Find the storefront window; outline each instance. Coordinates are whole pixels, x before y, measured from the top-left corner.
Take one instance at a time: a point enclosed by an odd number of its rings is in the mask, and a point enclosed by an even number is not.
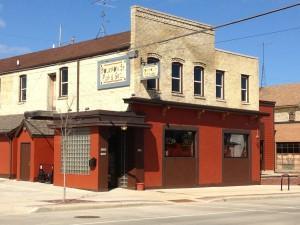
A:
[[[246,134],[226,133],[224,133],[224,157],[227,158],[247,158],[248,156],[248,135]]]
[[[195,131],[177,130],[166,130],[165,133],[165,156],[168,157],[194,157],[195,145]]]

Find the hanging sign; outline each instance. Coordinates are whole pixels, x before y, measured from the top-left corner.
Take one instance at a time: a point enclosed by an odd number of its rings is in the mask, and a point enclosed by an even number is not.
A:
[[[146,64],[142,66],[142,71],[141,80],[143,80],[154,79],[159,78],[159,72],[160,68],[159,63],[152,63],[150,64]]]

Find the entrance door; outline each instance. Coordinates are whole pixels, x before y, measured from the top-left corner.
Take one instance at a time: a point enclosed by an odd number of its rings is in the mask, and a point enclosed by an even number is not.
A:
[[[21,153],[20,157],[21,161],[20,170],[20,179],[26,181],[28,181],[30,178],[30,143],[21,143]]]
[[[48,75],[49,77],[48,95],[48,110],[53,111],[51,110],[56,110],[56,97],[55,95],[56,91],[55,93],[56,85],[56,74],[54,73]]]
[[[197,159],[196,134],[196,130],[188,129],[188,130],[180,128],[176,129],[169,128],[165,130],[165,134],[164,141],[165,142],[163,160],[164,158],[163,183],[163,187],[190,187],[198,185],[197,179],[198,175],[197,170],[198,166]]]
[[[223,134],[223,185],[243,185],[251,183],[251,154],[249,141],[250,140],[250,134],[245,132],[243,133],[239,131],[238,132],[234,131],[225,131]]]

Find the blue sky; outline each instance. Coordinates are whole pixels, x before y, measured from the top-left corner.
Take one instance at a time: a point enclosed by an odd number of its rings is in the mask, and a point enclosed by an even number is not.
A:
[[[93,4],[94,0],[53,0],[49,1],[43,0],[0,0],[0,58],[3,58],[52,47],[53,43],[58,43],[59,25],[63,25],[63,42],[69,42],[74,35],[76,42],[95,38],[99,28],[102,7]],[[221,29],[216,31],[216,47],[262,58],[262,43],[265,42],[265,57],[266,79],[267,85],[285,83],[300,82],[300,71],[298,67],[300,60],[300,6],[288,10],[267,16]],[[300,2],[299,0],[110,0],[111,7],[105,7],[107,21],[106,26],[108,34],[130,30],[130,5],[140,5],[212,25],[219,25],[234,20],[246,17],[287,5]],[[268,33],[283,30],[289,31],[225,42],[224,41],[259,34]]]

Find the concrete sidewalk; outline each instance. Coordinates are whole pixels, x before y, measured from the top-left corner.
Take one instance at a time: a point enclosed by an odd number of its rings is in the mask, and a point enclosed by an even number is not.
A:
[[[190,203],[197,202],[225,201],[243,198],[275,198],[285,196],[300,196],[300,186],[291,186],[291,190],[287,192],[287,186],[282,192],[279,185],[264,185],[242,186],[220,187],[191,188],[179,189],[158,189],[142,191],[129,190],[119,188],[106,192],[95,192],[77,189],[67,188],[67,202],[62,204],[63,188],[47,184],[27,182],[4,179],[0,179],[0,215],[25,214],[37,212],[83,209],[117,207],[145,205]]]

